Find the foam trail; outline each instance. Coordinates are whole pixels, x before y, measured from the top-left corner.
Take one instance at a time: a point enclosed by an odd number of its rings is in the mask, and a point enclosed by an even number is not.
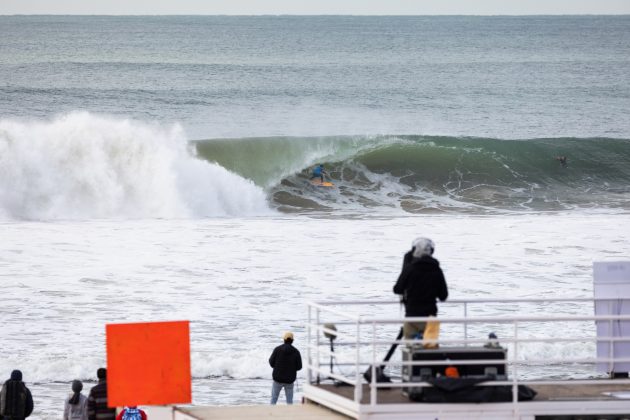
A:
[[[167,128],[135,121],[94,115],[84,112],[75,112],[48,122],[23,122],[0,119],[0,217],[16,219],[158,218],[169,218],[260,214],[269,211],[264,192],[250,181],[216,164],[197,159],[188,146],[182,129],[176,125]]]

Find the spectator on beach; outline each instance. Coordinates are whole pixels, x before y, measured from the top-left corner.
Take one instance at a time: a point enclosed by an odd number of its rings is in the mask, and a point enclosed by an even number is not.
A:
[[[83,386],[82,382],[79,380],[74,380],[72,383],[71,388],[73,392],[65,401],[64,408],[63,420],[88,420],[88,409],[87,405],[88,401],[87,397],[81,393]]]
[[[0,418],[3,420],[23,420],[31,415],[34,407],[32,395],[30,391],[26,386],[22,380],[22,372],[19,370],[13,370],[9,379],[4,383],[0,391]]]
[[[269,363],[273,370],[272,376],[273,378],[271,404],[276,405],[281,390],[283,387],[285,391],[286,401],[289,405],[293,403],[293,388],[297,371],[302,370],[302,362],[300,352],[292,345],[294,337],[291,332],[285,332],[283,336],[284,344],[276,347],[273,351],[269,359]]]
[[[98,384],[91,388],[88,399],[88,420],[116,420],[116,412],[115,408],[109,408],[107,402],[107,384],[106,380],[107,372],[105,368],[99,368],[97,371]]]
[[[129,406],[131,407],[126,407],[120,412],[116,418],[116,420],[147,420],[147,415],[143,410],[139,409],[135,406]]]
[[[445,301],[449,295],[445,279],[438,261],[432,257],[435,247],[434,243],[430,239],[421,237],[414,240],[411,251],[407,252],[404,257],[402,270],[393,289],[394,293],[402,296],[402,300],[405,306],[405,317],[425,317],[437,315],[437,307],[436,300]],[[405,322],[403,326],[404,339],[421,338],[427,322]]]

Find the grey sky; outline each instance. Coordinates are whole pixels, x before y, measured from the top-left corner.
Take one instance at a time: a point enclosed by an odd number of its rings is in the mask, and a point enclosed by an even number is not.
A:
[[[343,14],[370,15],[413,15],[458,14],[490,15],[499,14],[630,14],[630,0],[0,0],[0,14],[204,14],[208,15],[217,14]]]

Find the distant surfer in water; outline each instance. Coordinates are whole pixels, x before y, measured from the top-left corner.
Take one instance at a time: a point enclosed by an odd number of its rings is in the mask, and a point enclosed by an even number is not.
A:
[[[324,169],[324,165],[322,164],[318,164],[313,170],[312,175],[310,179],[312,180],[316,178],[320,178],[322,184],[323,182],[324,184],[324,175],[328,175],[328,174]]]
[[[567,167],[567,160],[566,156],[558,156],[554,159],[558,161],[559,161],[562,166],[563,167]]]

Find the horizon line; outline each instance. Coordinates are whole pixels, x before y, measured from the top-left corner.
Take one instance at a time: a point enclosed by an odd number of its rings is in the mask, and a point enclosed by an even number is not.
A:
[[[630,13],[568,13],[566,14],[558,13],[504,14],[337,14],[333,13],[305,14],[280,13],[250,14],[234,14],[230,13],[216,14],[164,13],[149,14],[143,13],[114,14],[104,13],[95,13],[93,14],[83,13],[4,13],[0,12],[0,16],[84,16],[88,17],[92,16],[113,17],[127,16],[150,17],[188,16],[211,17],[531,17],[541,17],[548,16],[552,17],[571,16],[630,16]]]

